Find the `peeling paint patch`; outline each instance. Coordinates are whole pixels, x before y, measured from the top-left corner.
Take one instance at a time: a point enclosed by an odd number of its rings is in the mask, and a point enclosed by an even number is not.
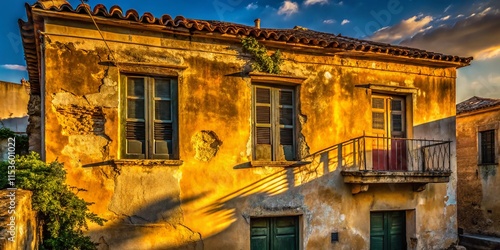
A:
[[[208,161],[214,157],[218,151],[220,146],[222,145],[222,142],[213,131],[199,131],[192,137],[191,142],[196,153],[195,158],[201,161]]]

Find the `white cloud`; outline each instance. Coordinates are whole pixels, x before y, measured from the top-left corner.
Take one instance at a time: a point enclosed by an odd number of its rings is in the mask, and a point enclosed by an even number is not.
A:
[[[11,70],[26,71],[26,66],[13,64],[3,64],[5,65],[0,65],[1,68],[3,68]]]
[[[395,43],[413,36],[417,33],[424,31],[429,29],[428,24],[433,20],[433,16],[426,16],[421,15],[417,16],[414,16],[402,21],[394,26],[389,27],[385,27],[377,31],[371,36],[367,39],[382,42],[391,43]]]
[[[465,16],[462,14],[457,15],[455,18],[460,18]]]
[[[485,14],[468,15],[470,17],[457,20],[453,25],[445,25],[430,29],[423,33],[419,33],[402,41],[401,45],[419,48],[427,50],[446,54],[462,56],[473,56],[476,62],[481,60],[485,60],[495,58],[500,58],[500,28],[500,12],[500,8],[493,9],[487,8],[480,12]]]
[[[298,13],[299,8],[297,3],[296,2],[288,1],[289,0],[283,2],[283,3],[278,10],[278,14],[280,15],[284,15],[287,17],[291,16],[293,14]]]
[[[322,21],[324,22],[322,23],[327,24],[332,24],[336,22],[334,19],[327,19]]]
[[[499,45],[489,47],[484,49],[477,52],[476,52],[474,56],[476,60],[484,60],[492,58],[500,57],[500,44],[497,44]]]
[[[452,15],[448,15],[446,16],[441,18],[437,21],[444,21],[448,20],[451,16]]]
[[[248,10],[254,10],[258,8],[258,7],[257,3],[251,3],[247,5],[246,8]]]
[[[489,7],[487,8],[478,14],[481,15],[486,15],[490,10],[491,12],[491,7]]]
[[[344,19],[341,23],[341,25],[344,25],[350,23],[350,20],[346,19]]]
[[[451,4],[447,6],[444,10],[444,12],[446,12],[453,6]]]
[[[337,4],[340,6],[341,6],[345,3],[342,1],[341,1]]]
[[[328,4],[328,0],[306,0],[304,3],[304,5],[307,5],[305,6],[310,5],[319,4],[321,5]]]

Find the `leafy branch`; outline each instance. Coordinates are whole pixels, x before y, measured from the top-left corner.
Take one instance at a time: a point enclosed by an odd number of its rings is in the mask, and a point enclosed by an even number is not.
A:
[[[263,45],[259,44],[255,38],[251,37],[246,37],[241,40],[244,51],[250,53],[253,57],[254,61],[252,64],[252,69],[256,71],[270,73],[274,74],[278,74],[281,72],[280,67],[283,61],[281,52],[278,50],[269,57],[267,49]]]
[[[106,220],[89,211],[88,206],[92,204],[78,197],[73,191],[74,187],[70,187],[65,183],[66,179],[66,173],[62,164],[58,162],[46,163],[41,161],[38,154],[31,152],[31,154],[19,157],[15,159],[16,169],[16,187],[23,189],[33,191],[32,200],[33,209],[37,212],[38,225],[42,234],[43,241],[40,245],[40,249],[72,249],[91,250],[96,249],[96,245],[91,241],[90,237],[84,234],[84,230],[88,230],[87,221],[93,222],[102,226]],[[7,187],[7,174],[0,176],[1,189]],[[6,162],[0,162],[0,169],[6,173],[9,164]],[[77,192],[86,190],[77,188]]]

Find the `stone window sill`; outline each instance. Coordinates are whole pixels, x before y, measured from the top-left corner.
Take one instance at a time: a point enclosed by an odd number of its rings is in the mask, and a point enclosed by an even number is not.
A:
[[[146,166],[151,167],[155,166],[159,167],[164,166],[179,166],[183,164],[183,160],[170,160],[160,159],[156,160],[144,159],[116,159],[111,161],[112,164],[120,166]]]
[[[251,167],[282,167],[286,168],[291,167],[296,167],[306,165],[312,163],[309,161],[251,161],[250,164]]]

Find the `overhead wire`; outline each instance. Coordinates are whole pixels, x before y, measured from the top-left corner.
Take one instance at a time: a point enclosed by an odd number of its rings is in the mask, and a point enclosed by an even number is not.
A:
[[[89,15],[92,21],[99,33],[106,46],[109,51],[115,65],[117,64],[117,61],[115,56],[109,45],[104,37],[104,36],[102,32],[98,26],[94,18],[91,13],[90,6],[87,4],[85,4],[84,0],[80,0],[83,5],[84,5],[85,9]]]

